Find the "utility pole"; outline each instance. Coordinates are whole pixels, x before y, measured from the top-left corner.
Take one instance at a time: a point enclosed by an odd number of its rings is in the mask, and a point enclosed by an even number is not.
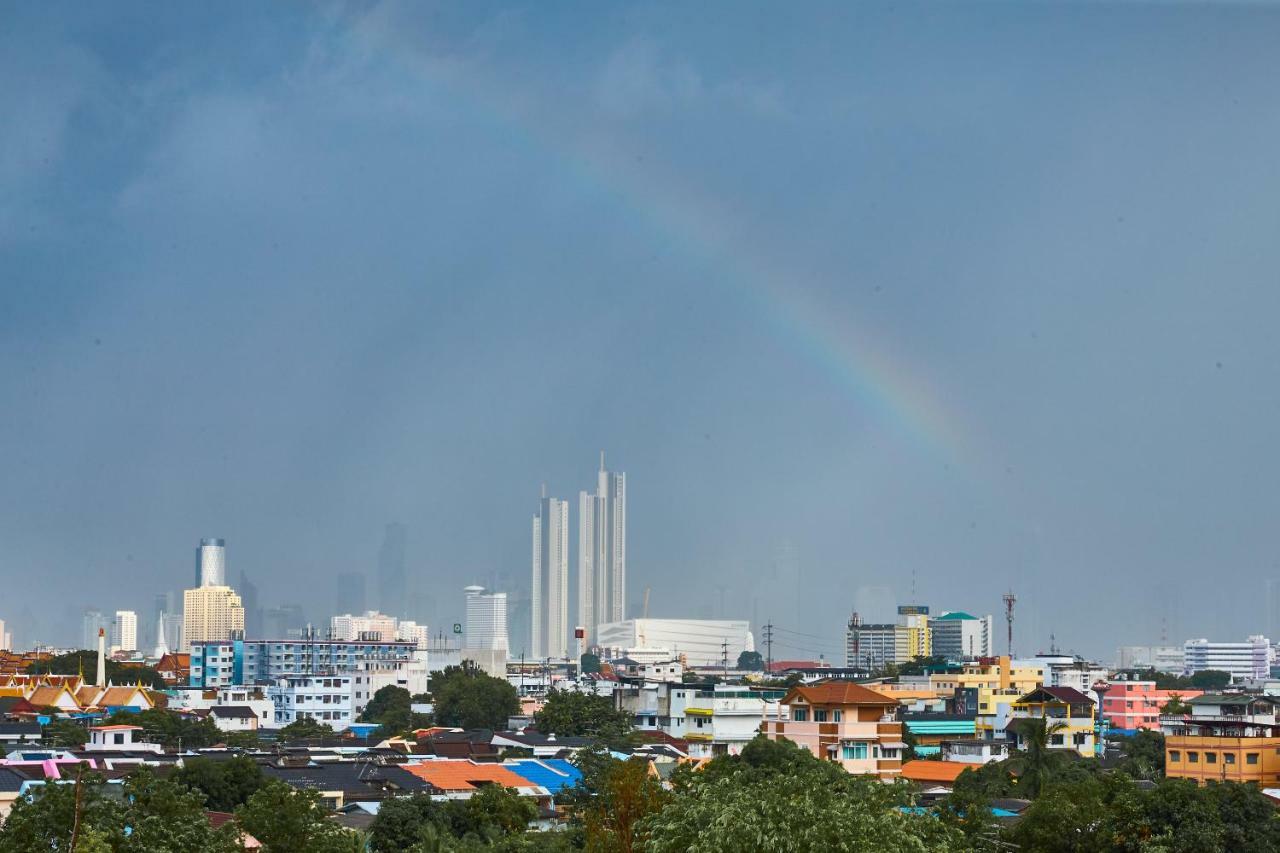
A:
[[[1007,652],[1010,658],[1013,659],[1013,649],[1012,644],[1013,632],[1015,596],[1010,589],[1002,598],[1006,611],[1007,633]]]
[[[860,661],[860,633],[859,628],[861,624],[861,620],[858,613],[854,610],[848,623],[848,629],[852,643],[852,652],[851,659],[855,667]],[[870,672],[870,663],[868,663],[868,675]],[[868,662],[870,659],[870,652],[868,652]]]
[[[767,650],[767,660],[766,673],[771,676],[773,659],[772,651],[773,639],[773,627],[771,621],[764,626],[764,637]]]
[[[728,667],[728,643],[727,638],[722,640],[722,665],[723,673],[727,681]]]

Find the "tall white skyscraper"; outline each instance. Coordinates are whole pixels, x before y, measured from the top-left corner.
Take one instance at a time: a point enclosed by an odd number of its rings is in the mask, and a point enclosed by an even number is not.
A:
[[[111,645],[113,650],[136,651],[138,647],[137,638],[137,614],[133,611],[116,611],[114,620],[111,627]]]
[[[464,648],[468,650],[478,650],[497,651],[505,654],[508,650],[506,593],[485,593],[483,586],[469,586],[464,589],[466,597],[466,616],[464,640]]]
[[[567,502],[545,496],[545,490],[537,513],[532,520],[532,584],[531,591],[532,607],[531,652],[534,657],[566,658],[568,651],[568,541],[569,515]]]
[[[226,576],[225,540],[218,538],[206,538],[201,540],[197,550],[197,554],[195,574],[195,586],[226,586]]]
[[[0,650],[12,650],[13,645],[11,633],[6,630],[5,622],[0,618]]]
[[[600,623],[621,621],[626,618],[626,497],[625,474],[609,472],[605,467],[605,456],[601,451],[596,494],[579,492],[580,511],[578,571],[579,583],[579,622],[586,630],[586,643],[596,642],[597,627]]]

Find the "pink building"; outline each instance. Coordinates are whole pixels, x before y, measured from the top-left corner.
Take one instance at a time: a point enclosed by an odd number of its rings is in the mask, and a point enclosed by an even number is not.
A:
[[[778,716],[765,716],[761,731],[772,740],[785,738],[808,750],[818,758],[837,762],[850,773],[877,775],[885,779],[897,778],[901,771],[903,743],[903,724],[895,718],[898,700],[880,694],[852,682],[833,680],[810,685],[793,687],[780,702]]]
[[[1112,683],[1103,696],[1102,715],[1110,728],[1134,731],[1141,729],[1160,730],[1160,709],[1175,696],[1187,701],[1202,694],[1199,690],[1176,689],[1166,690],[1157,689],[1153,681],[1125,681]]]

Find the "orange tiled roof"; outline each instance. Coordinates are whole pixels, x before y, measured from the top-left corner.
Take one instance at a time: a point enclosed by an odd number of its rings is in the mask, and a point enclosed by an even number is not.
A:
[[[901,772],[902,778],[918,782],[953,783],[964,770],[968,769],[973,765],[957,762],[919,760],[911,760],[902,765]]]
[[[104,707],[121,706],[130,705],[137,694],[141,694],[143,702],[150,708],[151,704],[144,690],[133,686],[108,687],[97,701],[97,706]]]
[[[467,760],[437,760],[399,765],[403,769],[443,791],[469,791],[487,783],[500,785],[510,788],[533,788],[533,783],[501,765],[478,763]]]
[[[897,706],[897,700],[874,691],[850,681],[832,680],[811,685],[794,687],[783,700],[784,705],[791,703],[796,696],[811,704],[830,705],[874,705]]]
[[[65,686],[40,686],[35,689],[27,699],[33,705],[39,707],[56,706],[64,694],[75,702],[74,698]]]

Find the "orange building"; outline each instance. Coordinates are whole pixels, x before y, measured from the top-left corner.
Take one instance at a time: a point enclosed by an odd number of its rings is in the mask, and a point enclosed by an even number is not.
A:
[[[1192,779],[1202,784],[1212,781],[1252,782],[1264,787],[1275,787],[1280,781],[1280,729],[1276,717],[1276,702],[1268,697],[1242,694],[1213,695],[1207,694],[1191,700],[1192,715],[1179,718],[1165,718],[1166,777]]]
[[[834,680],[810,685],[793,687],[780,701],[778,715],[764,717],[762,732],[772,740],[787,739],[809,750],[816,758],[839,762],[849,773],[878,775],[886,779],[896,778],[901,773],[902,753],[905,748],[903,724],[894,717],[898,701],[850,681]]]

